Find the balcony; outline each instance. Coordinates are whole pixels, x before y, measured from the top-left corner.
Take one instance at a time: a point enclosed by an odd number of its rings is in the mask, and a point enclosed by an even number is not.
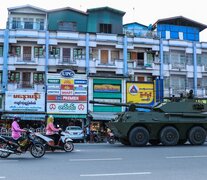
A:
[[[37,31],[41,30],[45,30],[45,27],[44,22],[37,22],[21,21],[11,21],[7,22],[7,28],[15,30],[37,30]]]
[[[17,89],[34,89],[34,84],[28,81],[19,81],[21,82],[17,83]]]
[[[171,65],[171,69],[185,70],[186,70],[186,64],[184,63],[172,63]]]
[[[135,29],[124,29],[124,34],[126,34],[126,36],[131,37],[145,38],[154,39],[160,39],[160,35],[157,33],[159,32],[147,30]]]

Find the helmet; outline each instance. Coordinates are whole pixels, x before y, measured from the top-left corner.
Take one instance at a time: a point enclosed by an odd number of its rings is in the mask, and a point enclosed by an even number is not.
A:
[[[14,116],[13,120],[16,121],[20,121],[22,119],[20,117]]]

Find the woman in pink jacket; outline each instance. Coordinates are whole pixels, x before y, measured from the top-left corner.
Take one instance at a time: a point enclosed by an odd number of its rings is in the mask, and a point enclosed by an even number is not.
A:
[[[50,115],[47,120],[46,133],[46,135],[52,138],[53,140],[54,138],[54,144],[57,145],[58,145],[58,142],[60,138],[60,136],[57,132],[61,130],[61,128],[55,128],[54,123],[54,119],[52,115]]]
[[[20,120],[20,118],[16,117],[14,117],[12,125],[12,129],[11,127],[12,131],[12,137],[15,141],[16,139],[16,141],[19,146],[19,140],[20,142],[25,139],[21,136],[21,132],[26,132],[26,130],[20,128],[19,124],[18,123]],[[20,145],[17,149],[19,152],[22,152],[21,147]]]
[[[20,128],[19,124],[18,123],[20,120],[20,118],[16,117],[14,117],[12,125],[12,138],[15,140],[20,141],[24,138],[21,137],[21,132],[26,132],[26,130]]]

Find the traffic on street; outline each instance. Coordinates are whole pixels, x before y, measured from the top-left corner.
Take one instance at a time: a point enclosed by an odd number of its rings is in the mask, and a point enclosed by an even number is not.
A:
[[[206,165],[207,167],[207,144],[200,146],[193,146],[188,143],[180,146],[166,146],[160,145],[156,146],[148,145],[144,147],[135,147],[125,146],[117,142],[115,144],[103,143],[75,143],[73,152],[66,152],[58,150],[54,151],[46,151],[45,155],[41,158],[33,158],[28,152],[19,156],[12,155],[6,159],[0,159],[0,179],[11,180],[43,180],[47,179],[54,180],[58,179],[63,180],[73,179],[74,180],[94,180],[99,179],[116,180],[114,179],[124,180],[128,179],[133,180],[141,179],[150,180],[185,180],[183,179],[193,180],[197,179],[201,180],[205,180],[207,176]]]

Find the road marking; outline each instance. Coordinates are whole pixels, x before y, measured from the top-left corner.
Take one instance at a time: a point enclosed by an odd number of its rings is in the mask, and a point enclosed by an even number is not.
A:
[[[20,160],[10,160],[4,159],[6,160],[0,160],[0,162],[16,162]]]
[[[70,161],[107,161],[120,160],[124,160],[121,158],[106,158],[104,159],[70,159]]]
[[[207,155],[199,155],[195,156],[171,156],[165,157],[168,159],[181,159],[194,158],[207,158]]]
[[[152,173],[150,172],[135,172],[133,173],[118,173],[104,174],[82,174],[79,176],[84,177],[93,177],[108,176],[119,176],[134,175],[149,175]]]
[[[0,178],[0,179],[4,179],[7,178],[3,176],[1,177]]]

